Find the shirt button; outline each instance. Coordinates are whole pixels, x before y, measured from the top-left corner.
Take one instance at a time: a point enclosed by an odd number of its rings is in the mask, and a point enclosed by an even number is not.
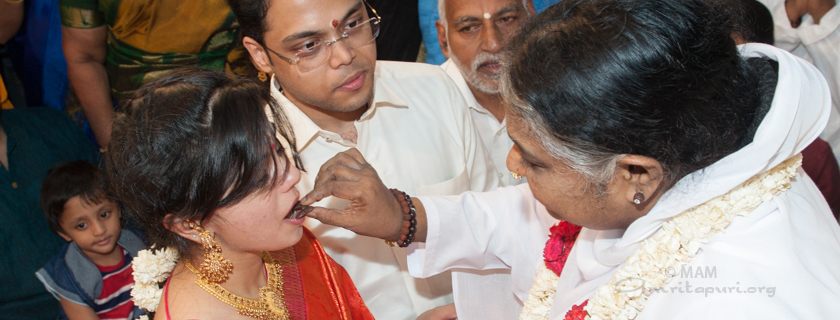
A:
[[[499,180],[500,179],[501,179],[505,176],[501,173],[498,173]]]
[[[11,185],[13,189],[17,189],[18,188],[18,184],[16,182],[12,182]]]

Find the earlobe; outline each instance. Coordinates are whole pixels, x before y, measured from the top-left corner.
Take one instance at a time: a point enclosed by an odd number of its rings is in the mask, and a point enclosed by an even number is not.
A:
[[[274,74],[273,65],[269,56],[267,52],[263,46],[253,39],[249,37],[244,37],[242,41],[244,46],[249,53],[252,62],[257,69],[268,74]]]

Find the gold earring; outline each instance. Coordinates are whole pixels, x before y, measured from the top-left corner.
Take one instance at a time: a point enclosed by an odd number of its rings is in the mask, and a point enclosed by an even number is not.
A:
[[[198,236],[200,239],[205,251],[204,260],[199,267],[200,276],[204,278],[209,282],[218,283],[224,283],[228,278],[233,268],[232,263],[227,259],[223,257],[221,247],[216,243],[214,238],[209,231],[205,230],[193,222],[189,222],[189,227],[199,232]]]
[[[262,82],[264,82],[268,81],[268,77],[267,73],[263,72],[264,71],[259,71],[257,75],[258,79]]]
[[[523,177],[519,174],[516,172],[511,171],[511,175],[514,180],[521,180]]]

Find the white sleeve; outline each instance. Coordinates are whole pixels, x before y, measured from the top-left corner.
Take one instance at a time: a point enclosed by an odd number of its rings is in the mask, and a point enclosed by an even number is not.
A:
[[[428,227],[425,244],[413,244],[409,246],[408,257],[409,272],[415,277],[424,278],[454,268],[479,270],[496,269],[510,269],[512,265],[525,261],[535,261],[540,259],[542,248],[547,239],[550,226],[556,222],[533,197],[528,184],[523,184],[516,186],[505,187],[489,192],[470,192],[457,196],[441,196],[419,197],[425,209]]]

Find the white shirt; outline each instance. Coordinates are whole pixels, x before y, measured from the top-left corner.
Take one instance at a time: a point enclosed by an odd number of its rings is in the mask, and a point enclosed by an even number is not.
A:
[[[669,292],[654,292],[637,319],[833,319],[840,313],[840,268],[840,230],[821,194],[809,177],[800,169],[787,192],[776,196],[744,217],[737,217],[728,228],[710,238],[686,266],[694,269],[693,273],[685,274],[680,269],[678,277],[662,288]],[[660,228],[662,222],[684,211],[725,193],[756,174],[768,170],[804,149],[822,132],[831,108],[827,85],[815,68],[784,51],[767,45],[749,44],[741,47],[743,54],[751,57],[766,56],[779,62],[779,80],[771,108],[759,127],[752,143],[706,168],[683,178],[662,196],[648,214],[636,220],[625,230],[596,231],[584,228],[573,247],[559,280],[549,319],[562,319],[571,307],[588,299],[650,237]],[[534,198],[526,184],[484,193],[469,192],[458,196],[436,197],[419,197],[426,210],[428,229],[426,245],[413,244],[409,246],[409,268],[413,276],[428,276],[454,267],[478,269],[508,267],[511,271],[511,292],[524,301],[535,277],[550,225],[556,222]],[[690,285],[692,292],[679,291]]]
[[[503,185],[517,185],[525,182],[525,180],[514,180],[507,169],[506,163],[506,159],[511,149],[514,145],[507,132],[505,118],[500,123],[493,114],[478,103],[459,69],[450,58],[440,66],[453,81],[463,95],[470,110],[470,114],[474,122],[479,134],[493,161]]]
[[[510,271],[506,269],[492,269],[476,272],[468,272],[464,270],[452,271],[454,296],[458,318],[462,320],[507,319],[513,319],[517,317],[523,306],[523,302],[513,295],[497,295],[498,291],[510,291]],[[489,152],[499,175],[502,185],[517,185],[525,182],[525,179],[517,180],[513,179],[506,166],[506,160],[509,152],[514,145],[507,132],[505,118],[500,122],[492,113],[479,104],[458,67],[450,58],[440,66],[453,81],[465,98],[466,102],[470,109],[470,114],[485,146]]]
[[[377,171],[386,186],[401,190],[412,196],[458,194],[470,190],[492,190],[498,186],[498,176],[476,132],[461,94],[439,67],[424,64],[377,61],[374,74],[374,94],[367,110],[355,123],[358,136],[356,143],[343,140],[339,134],[321,129],[281,93],[273,79],[272,93],[292,125],[300,155],[305,169],[297,186],[302,194],[310,192],[319,169],[328,160],[338,153],[356,147]],[[450,275],[444,274],[427,279],[414,279],[407,273],[406,249],[387,245],[383,240],[361,236],[342,228],[325,225],[313,219],[309,219],[304,223],[317,237],[329,255],[346,269],[369,309],[377,319],[414,319],[421,313],[431,308],[452,302]],[[347,202],[331,196],[314,205],[332,208],[343,208]]]
[[[821,137],[831,145],[836,158],[840,162],[840,5],[836,5],[825,14],[817,26],[811,16],[806,15],[798,28],[792,28],[787,16],[783,0],[759,0],[769,8],[773,16],[775,26],[774,31],[775,45],[792,53],[814,64],[827,80],[832,98],[832,109],[828,124]]]

